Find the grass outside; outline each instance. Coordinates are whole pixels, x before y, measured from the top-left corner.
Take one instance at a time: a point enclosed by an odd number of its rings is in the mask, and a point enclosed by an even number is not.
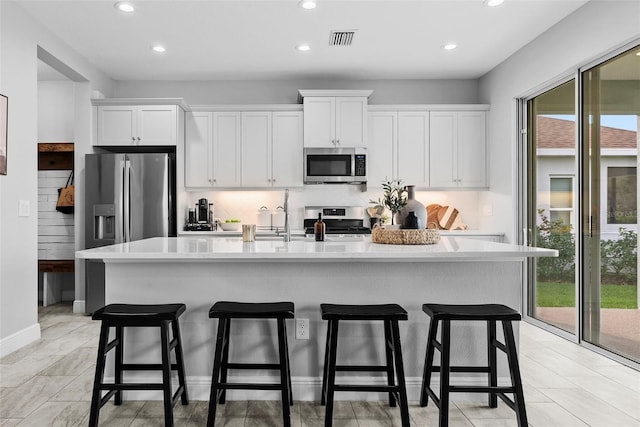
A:
[[[542,282],[538,282],[536,292],[537,307],[575,307],[575,289],[574,284],[570,283]],[[601,308],[613,308],[638,309],[637,286],[625,285],[605,285],[601,285]]]

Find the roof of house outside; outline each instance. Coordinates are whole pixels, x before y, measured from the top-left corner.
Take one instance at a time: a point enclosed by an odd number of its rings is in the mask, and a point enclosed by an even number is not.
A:
[[[568,120],[558,119],[542,116],[536,116],[537,149],[563,149],[575,147],[575,122]],[[636,148],[637,144],[637,132],[633,131],[602,126],[601,128],[601,148],[618,148],[623,149]]]

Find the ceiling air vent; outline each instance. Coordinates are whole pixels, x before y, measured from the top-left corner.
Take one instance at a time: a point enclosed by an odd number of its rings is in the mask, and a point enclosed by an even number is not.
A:
[[[335,30],[331,32],[329,46],[351,46],[356,30],[345,30],[337,31]]]

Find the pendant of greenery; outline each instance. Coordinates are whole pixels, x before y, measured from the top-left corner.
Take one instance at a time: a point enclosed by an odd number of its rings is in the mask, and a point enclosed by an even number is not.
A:
[[[370,200],[371,204],[382,206],[392,212],[391,220],[393,225],[395,214],[403,208],[407,203],[407,187],[403,185],[402,180],[392,180],[390,181],[383,181],[382,188],[383,186],[384,193],[383,197],[376,200]]]

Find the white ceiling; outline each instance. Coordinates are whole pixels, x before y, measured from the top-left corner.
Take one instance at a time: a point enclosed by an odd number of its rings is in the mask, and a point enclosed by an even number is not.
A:
[[[312,11],[299,8],[297,0],[232,0],[178,0],[166,1],[144,0],[133,1],[138,10],[128,16],[114,8],[115,0],[19,1],[25,10],[77,51],[115,80],[209,80],[317,78],[370,79],[460,79],[480,77],[589,0],[507,0],[499,7],[489,8],[480,0],[318,0],[318,7]],[[356,34],[351,47],[332,47],[328,45],[330,30],[355,30]],[[443,51],[440,46],[453,40],[460,46],[454,51]],[[168,51],[157,55],[149,47],[157,43],[165,45]],[[302,42],[311,44],[310,52],[299,52],[293,48]]]

